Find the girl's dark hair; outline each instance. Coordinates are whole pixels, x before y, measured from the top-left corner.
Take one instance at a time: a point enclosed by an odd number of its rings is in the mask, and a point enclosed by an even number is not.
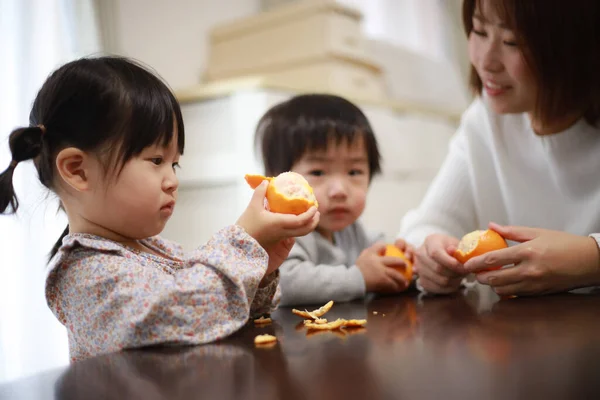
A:
[[[595,125],[600,115],[600,50],[600,1],[594,0],[491,0],[486,3],[493,7],[502,20],[515,34],[524,57],[536,80],[538,90],[535,114],[545,124],[558,116],[583,111],[586,122]],[[481,10],[482,0],[463,0],[463,23],[466,34],[470,35],[473,28],[473,15],[476,9]],[[470,86],[475,94],[481,94],[482,83],[475,69],[471,67]]]
[[[351,144],[356,138],[363,138],[367,152],[369,167],[369,179],[381,171],[380,163],[381,159],[376,139],[368,119],[357,106],[345,99],[334,95],[318,94],[307,94],[294,97],[271,108],[260,120],[257,127],[255,137],[255,146],[261,155],[266,175],[275,176],[283,172],[289,171],[296,162],[304,155],[306,151],[325,150],[332,139],[339,143],[346,141]]]
[[[60,151],[68,147],[75,147],[83,151],[97,154],[102,161],[106,172],[112,171],[118,174],[126,162],[141,153],[144,148],[156,144],[167,146],[176,134],[179,152],[183,154],[184,144],[184,127],[180,106],[169,88],[156,76],[134,61],[119,57],[82,58],[64,65],[50,75],[38,93],[33,105],[29,119],[30,127],[15,129],[8,138],[13,162],[0,176],[0,213],[15,213],[19,205],[12,182],[14,170],[18,162],[33,159],[41,183],[52,191],[55,184],[55,158]],[[68,226],[52,250],[50,258],[54,256],[68,232]]]

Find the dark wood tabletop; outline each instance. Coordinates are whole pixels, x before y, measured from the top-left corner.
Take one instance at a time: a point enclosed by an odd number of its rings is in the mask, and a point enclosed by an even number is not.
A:
[[[308,332],[290,308],[281,308],[273,314],[273,323],[262,328],[250,324],[231,337],[219,343],[202,346],[145,349],[106,355],[73,364],[66,369],[0,386],[0,398],[19,399],[261,399],[600,399],[600,293],[565,294],[532,298],[500,299],[487,289],[482,288],[451,296],[424,297],[413,291],[397,296],[369,298],[365,301],[334,305],[324,318],[364,318],[368,320],[365,330]],[[274,334],[280,340],[273,348],[256,348],[253,342],[255,336],[264,333]]]

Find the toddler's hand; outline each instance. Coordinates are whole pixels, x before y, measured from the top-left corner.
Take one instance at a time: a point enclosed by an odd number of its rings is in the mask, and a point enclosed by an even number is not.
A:
[[[285,239],[290,238],[303,236],[313,231],[319,223],[319,214],[316,208],[312,207],[304,213],[299,215],[272,213],[264,208],[264,201],[268,185],[268,181],[263,181],[255,190],[248,206],[235,224],[245,229],[247,233],[256,239],[263,248],[269,248]]]
[[[416,250],[411,244],[407,243],[404,239],[400,238],[397,238],[394,244],[397,247],[404,253],[408,260],[414,263],[415,254]]]
[[[405,267],[404,261],[397,257],[383,256],[386,244],[379,242],[362,251],[356,262],[357,266],[361,272],[365,281],[367,292],[390,293],[401,292],[407,288],[409,283],[405,279],[403,275],[392,267]]]

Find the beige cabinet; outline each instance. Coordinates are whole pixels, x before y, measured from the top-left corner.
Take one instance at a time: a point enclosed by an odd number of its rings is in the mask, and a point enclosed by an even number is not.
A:
[[[362,16],[358,11],[331,0],[297,0],[256,15],[215,27],[209,35],[209,49],[208,65],[203,77],[203,82],[212,82],[235,78],[258,75],[279,86],[288,86],[295,90],[345,93],[349,95],[358,95],[371,100],[383,100],[386,96],[380,67],[370,57],[366,47],[366,40],[361,29]]]

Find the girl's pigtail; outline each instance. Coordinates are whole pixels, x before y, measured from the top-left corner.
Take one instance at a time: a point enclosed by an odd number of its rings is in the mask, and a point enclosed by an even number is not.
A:
[[[13,181],[13,176],[14,170],[16,166],[16,162],[12,161],[8,168],[0,174],[0,213],[3,213],[10,207],[9,213],[13,213],[17,210],[18,206],[18,201],[15,194],[12,179]]]
[[[42,126],[15,129],[9,136],[9,146],[11,151],[12,159],[8,167],[0,176],[0,213],[4,213],[9,209],[8,213],[15,213],[19,205],[13,185],[13,176],[15,168],[19,162],[35,158],[40,154],[42,147],[42,140],[46,129]]]

